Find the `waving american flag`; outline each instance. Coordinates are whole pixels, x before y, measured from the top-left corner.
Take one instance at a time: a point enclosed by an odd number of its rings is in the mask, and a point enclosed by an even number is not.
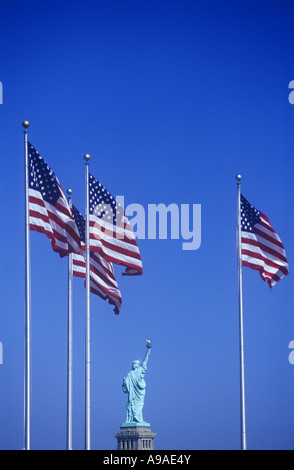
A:
[[[90,204],[89,211],[90,251],[101,253],[102,256],[110,262],[125,266],[127,270],[122,274],[129,275],[143,274],[141,257],[132,228],[125,214],[123,209],[105,187],[91,175],[89,175],[89,198]]]
[[[59,182],[55,174],[42,157],[30,143],[28,143],[29,175],[29,221],[31,230],[43,233],[50,239],[53,250],[58,253],[62,257],[67,255],[71,252],[77,252],[80,248],[80,238],[67,201]]]
[[[97,252],[90,252],[90,288],[91,292],[99,296],[103,299],[106,300],[115,307],[114,311],[117,315],[121,310],[122,301],[121,294],[116,281],[112,264],[106,260]],[[72,213],[80,235],[82,248],[81,253],[73,253],[72,257],[73,271],[73,275],[85,279],[86,275],[86,263],[84,250],[85,248],[85,220],[81,213],[73,205],[72,209]]]
[[[271,225],[269,220],[266,215],[261,212],[254,207],[241,194],[241,232],[242,254],[242,265],[259,271],[262,279],[268,282],[270,289],[285,276],[289,273],[289,268],[284,247],[279,237]]]

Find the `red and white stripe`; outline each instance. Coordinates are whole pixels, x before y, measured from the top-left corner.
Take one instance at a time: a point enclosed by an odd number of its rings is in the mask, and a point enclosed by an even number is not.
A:
[[[289,273],[289,268],[284,247],[279,237],[272,227],[268,218],[261,212],[261,219],[253,228],[253,232],[242,231],[242,265],[259,271],[262,279],[267,282],[271,288],[280,280]]]
[[[123,216],[119,226],[113,225],[100,218],[90,214],[89,219],[90,245],[90,250],[96,252],[100,252],[103,257],[109,261],[126,267],[125,275],[133,275],[142,274],[143,270],[142,266],[142,262],[138,246],[131,226],[125,214]]]
[[[115,306],[114,311],[117,315],[120,311],[122,303],[121,294],[119,290],[117,282],[114,275],[113,266],[98,253],[93,253],[90,259],[90,288],[91,292],[101,297],[102,299],[107,300],[111,304]],[[86,263],[84,254],[79,254],[75,253],[72,255],[73,271],[72,275],[86,279]]]
[[[68,255],[68,253],[80,251],[80,238],[66,198],[58,181],[58,184],[61,194],[55,205],[53,205],[45,201],[39,191],[29,188],[29,219],[30,229],[44,234],[50,239],[53,250],[59,253],[61,257]]]

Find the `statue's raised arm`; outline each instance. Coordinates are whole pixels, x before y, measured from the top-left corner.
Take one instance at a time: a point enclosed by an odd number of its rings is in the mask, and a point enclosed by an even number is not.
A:
[[[146,354],[144,359],[142,365],[146,367],[147,365],[148,360],[151,353],[151,348],[152,346],[150,341],[148,340],[146,340],[147,344],[146,346],[147,348]]]

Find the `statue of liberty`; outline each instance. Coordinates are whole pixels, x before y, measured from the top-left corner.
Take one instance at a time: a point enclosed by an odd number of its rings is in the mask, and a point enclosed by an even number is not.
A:
[[[149,423],[144,422],[142,413],[144,404],[145,393],[146,383],[144,379],[145,374],[147,370],[147,364],[149,357],[151,353],[151,345],[150,341],[147,341],[147,351],[143,363],[138,360],[133,361],[132,365],[132,369],[123,380],[122,388],[124,393],[128,394],[126,410],[126,421],[124,424],[125,426],[130,425],[142,425],[149,426]]]

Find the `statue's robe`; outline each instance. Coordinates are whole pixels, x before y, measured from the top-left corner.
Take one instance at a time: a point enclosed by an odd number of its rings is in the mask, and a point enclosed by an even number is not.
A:
[[[127,414],[126,423],[142,423],[144,422],[142,414],[144,403],[146,383],[144,379],[145,374],[147,370],[147,366],[142,364],[140,366],[133,370],[128,373],[124,380],[124,384],[123,388],[125,393],[128,393]]]

